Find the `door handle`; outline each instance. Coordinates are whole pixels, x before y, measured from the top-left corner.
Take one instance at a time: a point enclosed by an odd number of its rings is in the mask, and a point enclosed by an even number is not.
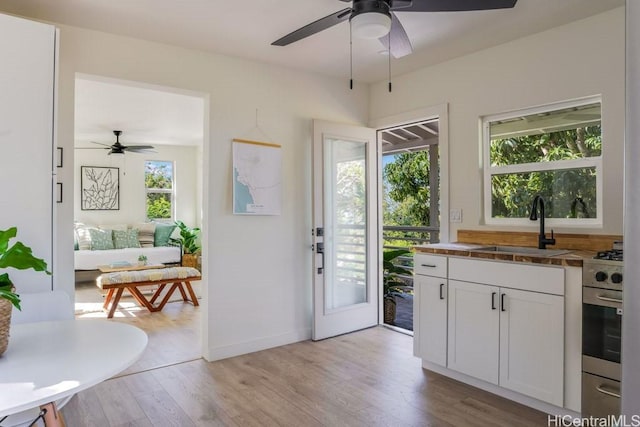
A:
[[[421,264],[422,267],[434,268],[438,267],[436,265],[432,264],[423,264],[425,263]]]
[[[439,291],[439,296],[440,300],[444,300],[443,292],[444,284],[442,284],[444,283],[440,284]]]
[[[322,262],[320,267],[317,268],[317,274],[323,274],[325,257],[324,259],[324,244],[323,242],[320,242],[316,243],[316,253],[321,254],[321,258]]]
[[[624,302],[620,299],[607,297],[600,295],[596,295],[596,298],[602,301],[611,302],[622,304]]]
[[[497,294],[496,292],[492,292],[491,299],[491,308],[492,310],[496,310],[495,302],[495,298]]]
[[[504,293],[502,293],[501,296],[501,311],[506,311],[505,306],[505,298],[506,294]]]
[[[600,385],[602,386],[597,386],[596,389],[599,392],[606,395],[617,398],[621,398],[621,396],[620,394],[606,388],[605,387],[604,385]]]

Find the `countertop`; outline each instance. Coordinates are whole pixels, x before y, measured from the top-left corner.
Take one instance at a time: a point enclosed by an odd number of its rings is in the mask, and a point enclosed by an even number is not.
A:
[[[592,258],[597,252],[582,250],[572,250],[568,253],[551,256],[541,256],[533,254],[523,254],[476,250],[489,245],[483,244],[459,243],[437,243],[431,244],[414,246],[415,251],[419,253],[426,253],[443,255],[447,255],[505,261],[532,263],[538,264],[563,266],[582,267],[583,259]]]

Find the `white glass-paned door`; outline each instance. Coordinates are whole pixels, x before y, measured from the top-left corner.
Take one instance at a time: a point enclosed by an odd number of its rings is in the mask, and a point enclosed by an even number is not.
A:
[[[376,147],[375,130],[316,121],[314,125],[314,248],[316,252],[314,258],[314,316],[313,339],[321,339],[368,327],[377,324],[378,290],[377,222],[376,159]]]

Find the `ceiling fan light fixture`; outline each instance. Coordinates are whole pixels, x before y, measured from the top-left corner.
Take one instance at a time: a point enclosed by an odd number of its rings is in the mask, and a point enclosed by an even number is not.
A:
[[[350,19],[353,36],[362,39],[376,39],[384,36],[388,34],[390,30],[392,21],[390,14],[386,14],[382,12],[368,12],[355,15]]]

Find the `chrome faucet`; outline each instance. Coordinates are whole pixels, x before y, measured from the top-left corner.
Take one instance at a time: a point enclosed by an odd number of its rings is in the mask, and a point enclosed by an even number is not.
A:
[[[547,238],[544,231],[545,225],[545,213],[544,200],[540,195],[536,195],[533,202],[529,219],[532,221],[538,220],[538,206],[540,211],[540,231],[538,237],[538,249],[546,249],[546,245],[555,245],[556,242],[554,237],[553,230],[551,230],[551,238]]]

